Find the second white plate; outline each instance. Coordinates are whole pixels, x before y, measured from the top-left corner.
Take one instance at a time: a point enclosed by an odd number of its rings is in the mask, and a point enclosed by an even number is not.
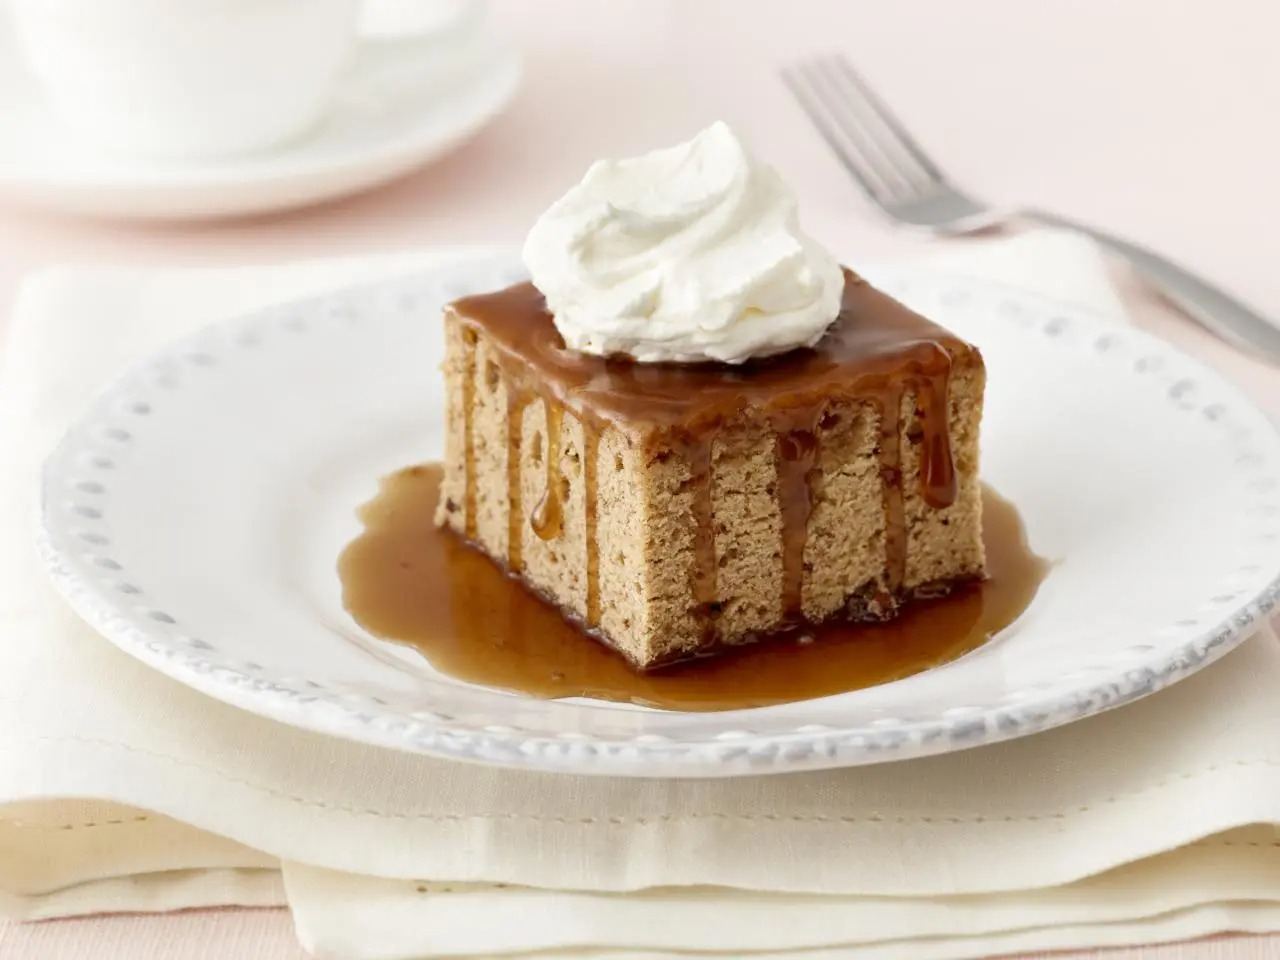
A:
[[[870,279],[982,347],[990,372],[982,451],[984,478],[1019,506],[1034,549],[1055,563],[1032,607],[1005,635],[955,663],[881,687],[813,701],[747,711],[687,714],[590,701],[546,702],[461,683],[435,673],[415,652],[366,635],[342,609],[335,558],[359,530],[354,510],[376,492],[378,477],[407,464],[439,458],[442,449],[441,304],[461,294],[501,286],[521,275],[515,260],[498,259],[280,307],[211,328],[142,365],[99,399],[49,458],[43,480],[42,549],[57,585],[81,614],[120,647],[184,683],[253,712],[313,730],[389,747],[461,759],[579,773],[652,776],[723,776],[843,766],[943,752],[1031,733],[1147,695],[1224,653],[1276,604],[1280,566],[1280,444],[1268,419],[1216,375],[1146,335],[1016,290],[907,269],[875,270]]]
[[[0,194],[16,201],[78,214],[148,220],[227,217],[272,212],[329,200],[380,184],[418,168],[473,136],[502,110],[519,86],[521,62],[507,46],[482,28],[432,56],[411,44],[367,48],[342,83],[329,116],[311,134],[277,151],[213,162],[163,163],[113,157],[91,144],[83,144],[63,127],[29,78],[17,69],[16,45],[0,15]]]

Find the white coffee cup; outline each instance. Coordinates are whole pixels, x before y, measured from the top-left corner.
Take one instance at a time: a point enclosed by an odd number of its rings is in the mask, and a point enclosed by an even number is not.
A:
[[[209,159],[266,150],[301,136],[322,120],[359,39],[362,0],[9,0],[18,36],[30,70],[44,88],[60,118],[98,146],[129,155],[169,159]],[[430,5],[434,0],[377,0],[381,4]]]

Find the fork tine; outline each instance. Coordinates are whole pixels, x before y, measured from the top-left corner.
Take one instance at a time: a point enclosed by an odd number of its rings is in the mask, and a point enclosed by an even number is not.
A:
[[[870,197],[879,202],[890,200],[890,191],[877,175],[873,175],[874,167],[860,146],[860,141],[843,129],[839,117],[831,111],[818,84],[820,72],[815,63],[809,62],[780,70],[782,79],[844,168]]]
[[[937,166],[914,138],[906,129],[880,96],[843,55],[836,55],[831,58],[835,66],[857,91],[889,132],[895,137],[898,144],[927,175],[934,182],[947,182]]]
[[[884,187],[890,202],[911,201],[920,191],[920,181],[928,181],[928,176],[917,170],[909,157],[894,151],[893,135],[886,135],[874,109],[867,102],[860,88],[851,84],[833,56],[812,61],[810,72],[811,81],[825,96],[825,106],[835,125],[841,129],[844,137],[870,166],[875,176]]]

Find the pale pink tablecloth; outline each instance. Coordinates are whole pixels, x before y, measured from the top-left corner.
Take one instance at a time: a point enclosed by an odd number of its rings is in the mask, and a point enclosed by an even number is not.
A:
[[[1273,53],[1280,8],[1253,0],[1077,0],[1069,5],[1008,0],[785,0],[609,0],[495,0],[496,17],[527,53],[528,78],[511,111],[478,138],[433,167],[369,194],[296,214],[224,225],[145,227],[79,222],[12,208],[0,208],[0,301],[8,303],[22,273],[53,262],[227,263],[364,251],[421,243],[515,242],[542,207],[599,155],[623,155],[682,138],[716,116],[737,124],[798,189],[807,226],[845,259],[879,259],[920,249],[926,241],[895,232],[873,216],[776,81],[777,63],[806,52],[840,50],[852,56],[961,182],[985,194],[1064,210],[1145,240],[1212,275],[1275,316],[1280,316],[1280,284],[1271,219],[1280,208],[1280,133],[1280,64]],[[282,960],[301,956],[282,911],[223,911],[160,917],[119,917],[0,927],[0,956],[12,960],[148,958]],[[1280,414],[1280,373],[1234,352],[1144,297],[1131,300],[1140,323],[1226,372],[1270,409]],[[1280,936],[1104,952],[1107,960],[1253,960],[1280,955]]]

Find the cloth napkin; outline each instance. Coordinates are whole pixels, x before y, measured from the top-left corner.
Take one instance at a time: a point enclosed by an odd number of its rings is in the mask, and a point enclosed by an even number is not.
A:
[[[303,946],[322,957],[548,956],[662,958],[705,953],[800,960],[976,957],[1027,950],[1177,939],[1223,930],[1280,931],[1280,645],[1268,631],[1199,674],[1150,699],[1040,735],[952,755],[841,771],[722,781],[641,781],[558,776],[457,764],[346,743],[259,719],[187,689],[122,654],[77,619],[46,584],[29,541],[35,479],[43,455],[85,402],[128,364],[198,325],[277,299],[436,265],[466,253],[418,252],[388,257],[233,270],[163,271],[59,269],[29,279],[18,298],[0,382],[0,826],[0,911],[23,918],[220,905],[290,905]],[[949,254],[943,267],[1041,290],[1123,318],[1097,254],[1085,240],[1034,233]]]

